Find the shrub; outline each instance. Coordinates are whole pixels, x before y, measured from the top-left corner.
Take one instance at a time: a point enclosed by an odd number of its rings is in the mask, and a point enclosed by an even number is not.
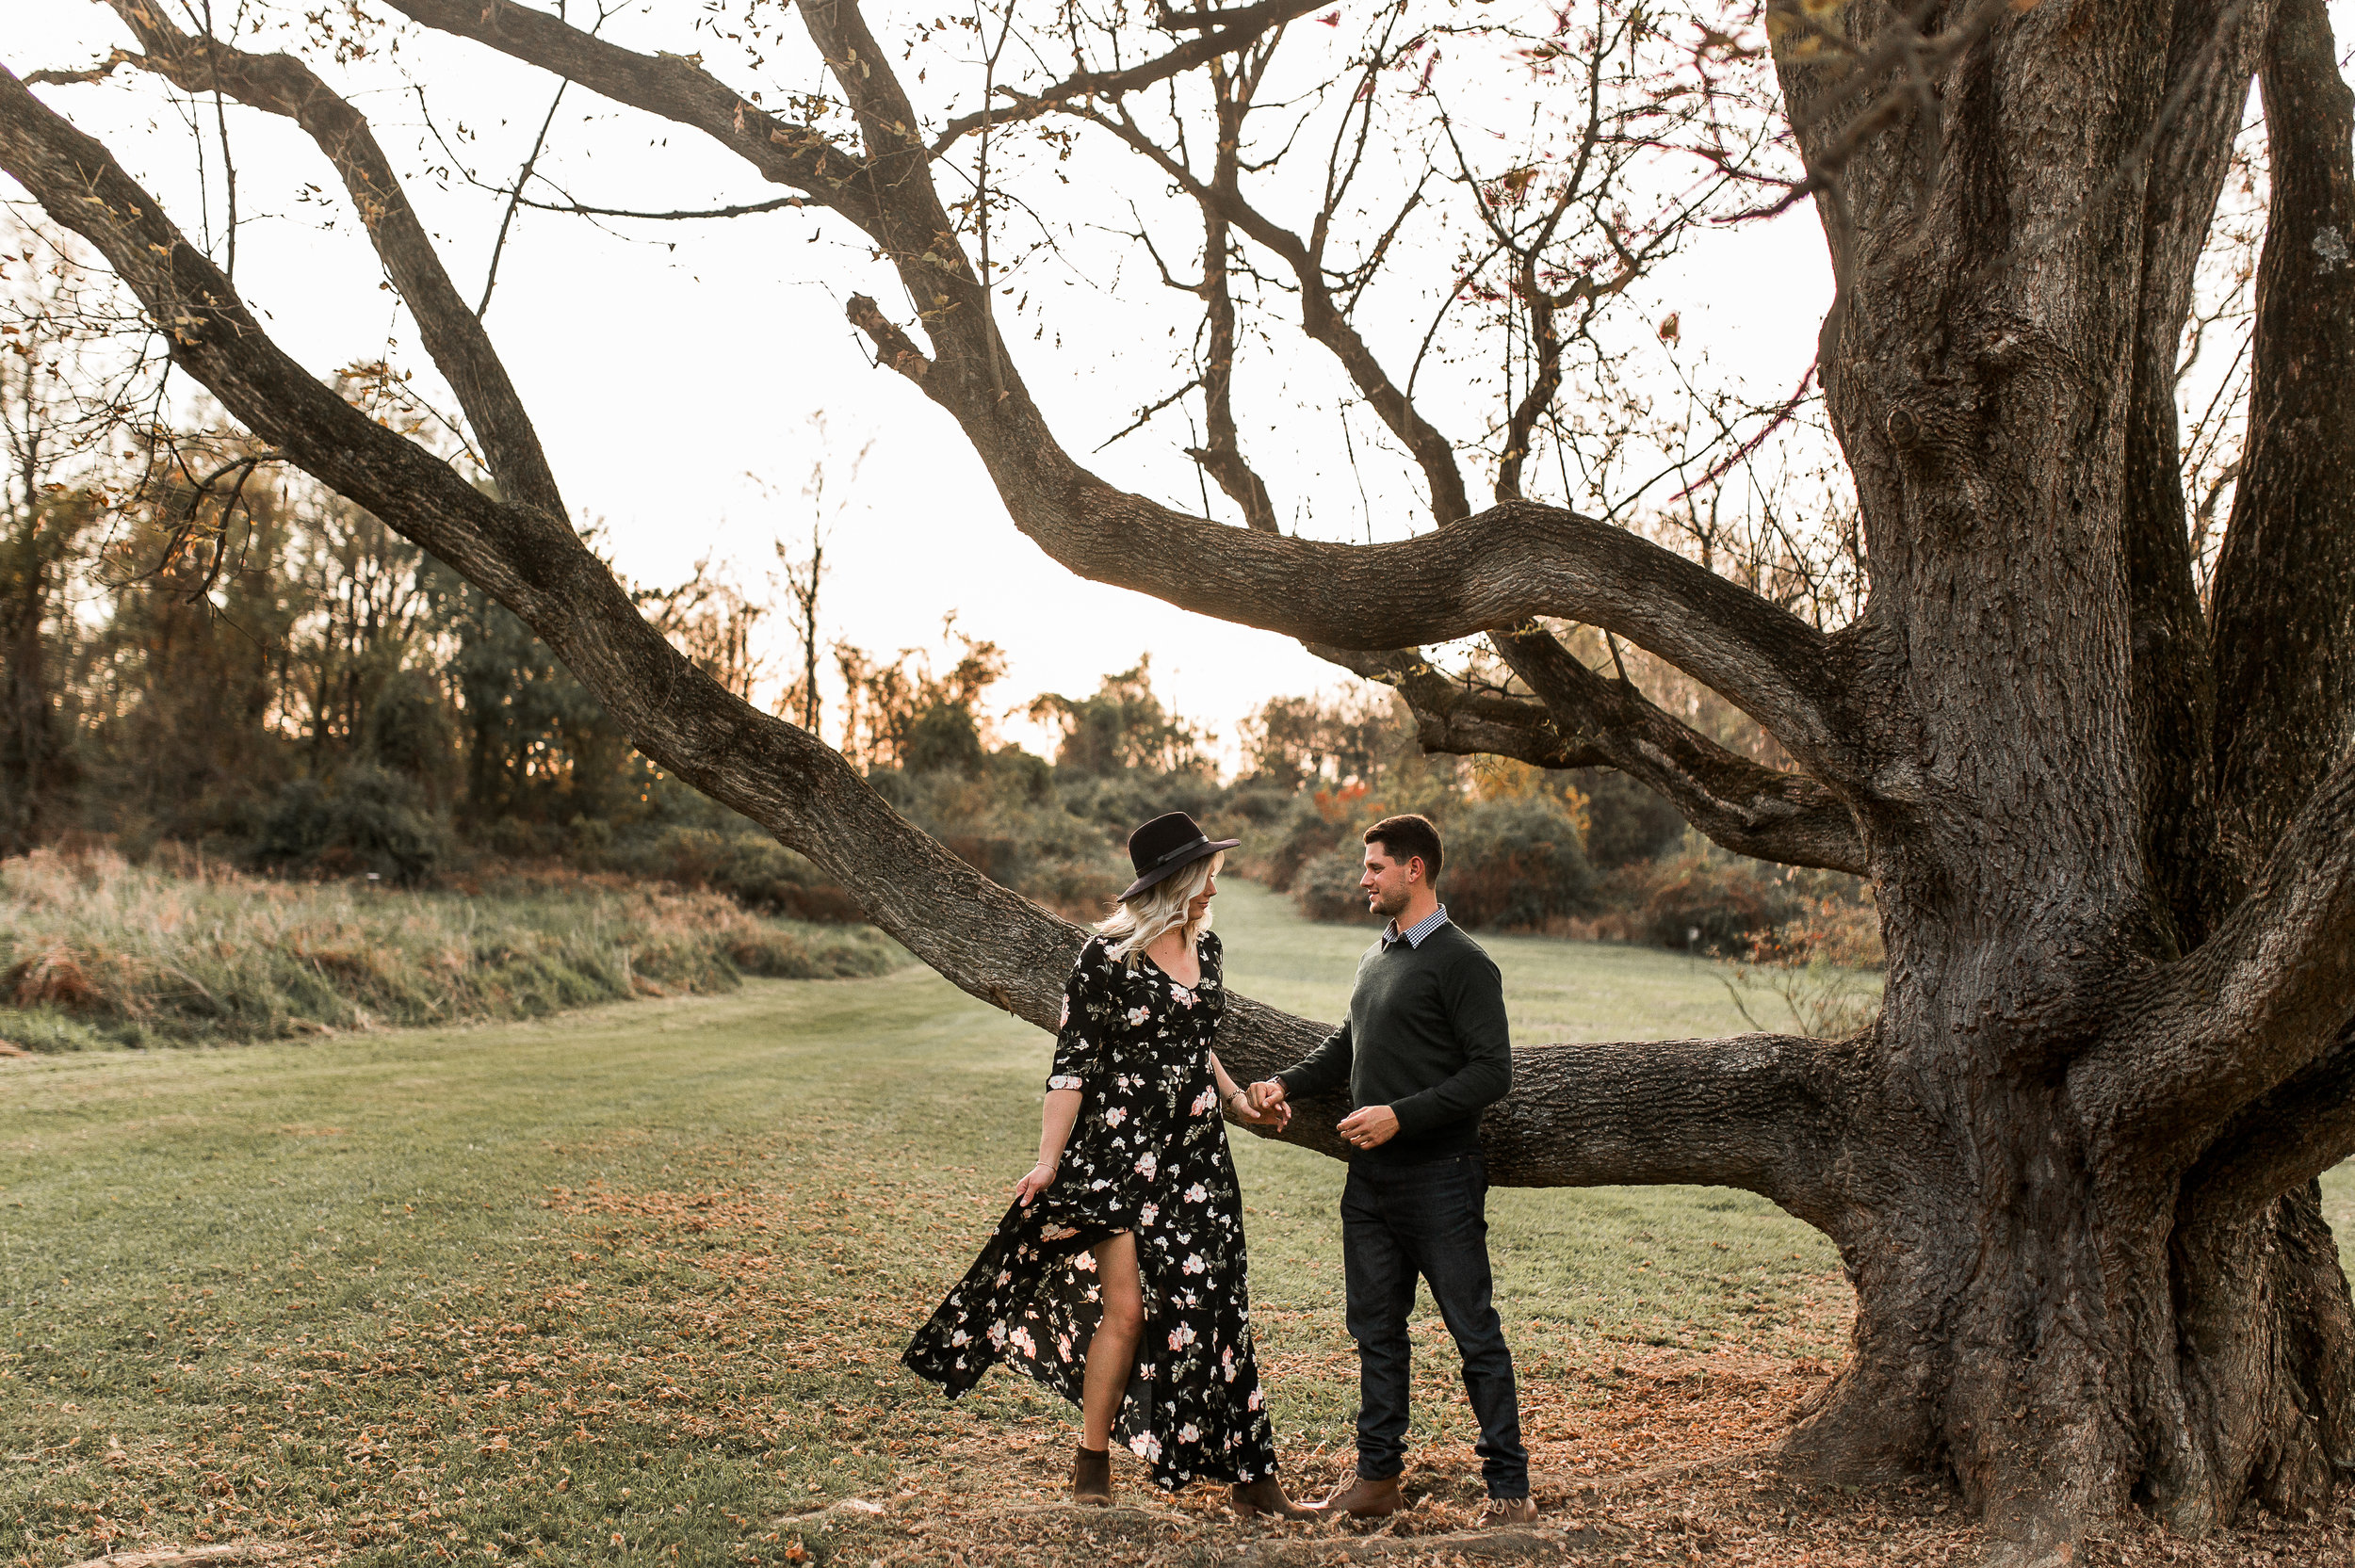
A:
[[[70,857],[45,850],[0,863],[0,1036],[29,1049],[284,1038],[332,1027],[434,1024],[527,1016],[660,990],[711,991],[736,986],[744,973],[819,977],[881,974],[905,961],[898,946],[872,929],[801,926],[758,918],[715,892],[674,893],[546,873],[464,894],[401,891],[361,884],[291,884],[214,868],[194,877],[137,865],[103,849]]]
[[[1747,956],[1755,941],[1795,913],[1797,901],[1771,866],[1706,849],[1687,852],[1664,861],[1623,867],[1605,881],[1611,902],[1622,911],[1629,938],[1650,945],[1720,956]]]
[[[1257,842],[1249,841],[1239,847],[1244,871],[1276,892],[1296,891],[1295,883],[1306,868],[1337,852],[1348,857],[1354,868],[1363,863],[1358,835],[1371,817],[1360,823],[1356,814],[1345,809],[1356,801],[1340,802],[1326,793],[1302,791]],[[1352,869],[1349,885],[1354,889],[1358,871]]]
[[[1124,844],[1128,833],[1148,819],[1174,811],[1185,811],[1200,821],[1209,816],[1223,796],[1219,786],[1208,776],[1193,772],[1162,773],[1133,771],[1096,775],[1059,768],[1056,792],[1065,812],[1096,826],[1116,846]]]
[[[1291,891],[1297,905],[1309,919],[1331,922],[1355,923],[1369,919],[1365,896],[1360,886],[1363,868],[1363,852],[1349,849],[1331,850],[1302,868],[1291,881]]]
[[[1588,827],[1584,842],[1591,865],[1600,870],[1653,860],[1677,849],[1682,842],[1686,824],[1678,810],[1659,794],[1615,769],[1582,769],[1573,776],[1585,798]]]
[[[79,1051],[104,1047],[116,1043],[96,1027],[55,1008],[40,1007],[28,1009],[0,1008],[0,1040],[23,1050],[41,1054]]]
[[[853,899],[804,857],[759,832],[724,832],[704,828],[670,827],[586,859],[589,864],[691,889],[705,889],[726,895],[746,909],[804,919],[856,922],[864,919]]]
[[[1443,826],[1443,865],[1440,886],[1452,917],[1470,928],[1537,928],[1555,918],[1590,912],[1596,904],[1597,879],[1581,842],[1577,825],[1555,797],[1540,793],[1472,803],[1453,813]]]
[[[1035,901],[1077,918],[1097,918],[1129,879],[1126,858],[1114,834],[1095,819],[1067,809],[1074,794],[1101,807],[1113,797],[1095,786],[1132,781],[1086,781],[1070,791],[1054,783],[1042,795],[1036,770],[1000,752],[980,777],[952,773],[879,775],[897,809],[977,869]]]
[[[416,784],[380,768],[365,765],[350,768],[331,784],[315,779],[296,779],[283,787],[264,818],[253,854],[258,864],[339,874],[366,871],[403,885],[418,884],[429,877],[448,850],[447,832],[427,808]]]

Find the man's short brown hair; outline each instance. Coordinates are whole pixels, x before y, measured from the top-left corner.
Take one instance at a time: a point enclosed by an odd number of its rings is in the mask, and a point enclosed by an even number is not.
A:
[[[1441,867],[1442,852],[1439,835],[1434,824],[1421,815],[1409,815],[1387,816],[1365,831],[1363,841],[1369,845],[1380,844],[1392,859],[1401,862],[1419,858],[1423,862],[1426,881],[1436,882]]]

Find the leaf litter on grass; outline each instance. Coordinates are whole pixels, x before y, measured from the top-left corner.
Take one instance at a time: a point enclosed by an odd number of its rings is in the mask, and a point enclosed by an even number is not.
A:
[[[988,1234],[1034,1112],[1039,1043],[954,997],[938,1006],[922,978],[632,1009],[628,1021],[476,1034],[447,1047],[356,1041],[267,1059],[333,1087],[222,1108],[246,1056],[38,1067],[77,1089],[77,1186],[47,1188],[50,1217],[106,1203],[101,1186],[212,1151],[258,1162],[211,1188],[301,1234],[317,1206],[356,1240],[322,1253],[247,1240],[198,1243],[185,1269],[116,1271],[122,1285],[76,1297],[19,1270],[10,1287],[24,1336],[0,1342],[0,1393],[24,1561],[49,1568],[113,1547],[262,1541],[339,1552],[355,1567],[447,1561],[1085,1565],[1483,1560],[1512,1544],[1473,1540],[1481,1496],[1472,1434],[1443,1329],[1419,1318],[1411,1511],[1389,1524],[1264,1527],[1233,1522],[1215,1485],[1161,1497],[1124,1454],[1111,1515],[1063,1504],[1076,1414],[1026,1381],[999,1373],[955,1404],[899,1368],[898,1350]],[[1546,1523],[1538,1561],[1798,1564],[1966,1563],[1981,1549],[1957,1500],[1936,1487],[1803,1491],[1758,1457],[1844,1355],[1849,1294],[1840,1277],[1775,1241],[1730,1257],[1718,1244],[1783,1234],[1714,1193],[1543,1202],[1609,1234],[1595,1245],[1501,1201],[1500,1229],[1563,1267],[1502,1291]],[[1328,1164],[1294,1150],[1244,1148],[1253,1208],[1255,1313],[1291,1486],[1313,1495],[1348,1470],[1356,1366],[1340,1326]],[[2338,1507],[2322,1518],[2185,1543],[2135,1524],[2086,1544],[2084,1562],[2337,1565],[2349,1519]],[[281,1193],[370,1140],[421,1165]],[[507,1137],[488,1190],[431,1166],[479,1164],[477,1125]],[[67,1273],[103,1273],[117,1227],[89,1229]],[[108,1175],[132,1122],[165,1154]],[[346,1074],[381,1056],[384,1102],[357,1102]],[[978,1038],[1007,1063],[999,1081],[967,1068]],[[714,1018],[748,1021],[740,1046],[711,1036]],[[547,1105],[495,1109],[509,1082]],[[502,1077],[467,1076],[495,1041]],[[208,1132],[167,1121],[199,1107],[220,1125]],[[222,1130],[233,1114],[269,1135],[239,1141]],[[455,1094],[466,1114],[428,1123]],[[185,1079],[187,1098],[145,1098]]]

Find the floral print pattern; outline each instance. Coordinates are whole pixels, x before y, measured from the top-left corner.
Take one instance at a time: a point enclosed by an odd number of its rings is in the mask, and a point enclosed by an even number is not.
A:
[[[1166,1490],[1202,1479],[1247,1482],[1274,1473],[1276,1460],[1250,1330],[1241,1197],[1210,1059],[1224,1000],[1219,939],[1205,932],[1197,946],[1201,977],[1190,991],[1143,959],[1132,967],[1111,960],[1100,935],[1086,944],[1069,979],[1048,1088],[1080,1090],[1083,1100],[1055,1180],[1028,1208],[1010,1207],[980,1256],[905,1351],[904,1364],[954,1397],[972,1387],[992,1364],[1004,1362],[1080,1403],[1087,1348],[1102,1314],[1092,1247],[1122,1231],[1134,1234],[1146,1322],[1114,1431]]]

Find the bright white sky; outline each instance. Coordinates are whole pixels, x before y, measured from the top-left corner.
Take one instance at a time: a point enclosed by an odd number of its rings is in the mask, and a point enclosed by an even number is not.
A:
[[[897,376],[870,369],[841,301],[864,290],[906,320],[905,295],[843,223],[791,210],[727,222],[612,225],[527,210],[516,217],[487,319],[577,513],[604,525],[621,568],[642,582],[676,581],[705,554],[737,562],[757,589],[776,537],[807,538],[802,483],[821,461],[846,508],[830,519],[824,630],[877,652],[936,642],[944,614],[1011,655],[1008,703],[1048,689],[1078,695],[1148,653],[1165,700],[1229,740],[1238,719],[1268,696],[1340,687],[1345,678],[1292,643],[1075,578],[1015,531],[956,427]],[[1090,450],[1186,379],[1170,356],[1191,334],[1199,307],[1161,285],[1144,256],[1086,228],[1128,224],[1136,201],[1176,270],[1198,267],[1199,230],[1128,153],[1089,149],[1060,170],[1033,168],[1023,189],[1052,209],[1079,269],[1036,261],[1015,282],[1040,299],[1004,330],[1015,361],[1066,445],[1109,478],[1181,505],[1200,505],[1185,423],[1166,417],[1091,460]],[[293,125],[230,105],[242,209],[237,283],[285,348],[320,373],[387,351],[404,366],[427,365],[322,158]],[[420,172],[440,158],[407,81],[428,81],[435,121],[485,181],[512,179],[555,84],[486,50],[428,35],[405,37],[398,57],[324,72],[367,113],[437,234],[463,293],[479,293],[501,202],[454,181],[447,192]],[[1637,370],[1665,379],[1671,354],[1766,398],[1787,393],[1810,363],[1830,281],[1811,209],[1706,238],[1659,274],[1636,326],[1678,310],[1682,342],[1674,351],[1643,333]],[[1327,538],[1397,537],[1424,525],[1400,464],[1377,452],[1353,476],[1338,435],[1329,363],[1294,330],[1247,359],[1243,441],[1297,531]],[[703,206],[780,194],[697,137],[571,89],[544,165],[582,202],[613,206]],[[194,237],[204,230],[187,126],[154,80],[124,72],[114,84],[40,89],[42,98],[106,140]],[[102,5],[16,0],[0,51],[10,71],[86,65],[131,39]],[[749,81],[692,23],[700,5],[658,0],[612,19],[607,35],[638,48],[707,49],[711,68],[734,85],[808,86],[779,64]],[[1453,436],[1476,437],[1488,412],[1428,373],[1426,412]],[[1388,362],[1400,364],[1421,322],[1368,322]],[[965,73],[959,105],[978,103],[979,73],[933,55],[931,90]],[[870,6],[870,23],[888,40],[903,6]],[[1379,443],[1361,410],[1350,426],[1360,458]],[[270,31],[245,46],[277,48],[296,36]],[[853,458],[872,444],[855,486],[846,483]],[[1006,734],[1042,745],[1019,719]],[[1476,498],[1486,476],[1467,463]]]

